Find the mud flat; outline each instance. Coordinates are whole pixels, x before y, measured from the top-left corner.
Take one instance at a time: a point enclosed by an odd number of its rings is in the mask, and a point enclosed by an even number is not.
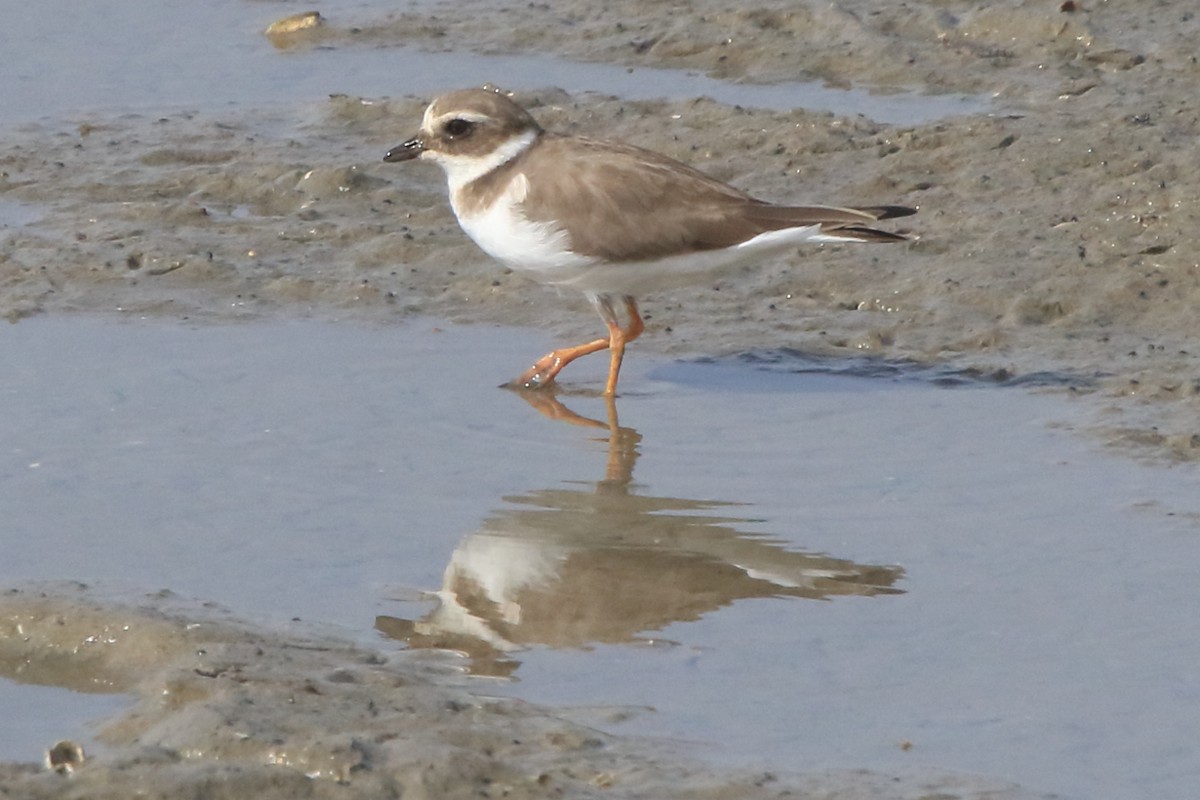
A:
[[[718,772],[680,757],[664,744],[611,737],[515,699],[488,697],[461,675],[453,655],[422,651],[385,655],[346,643],[324,630],[267,630],[238,620],[220,609],[189,603],[166,592],[125,600],[77,584],[6,590],[0,600],[0,674],[87,691],[129,694],[129,710],[106,723],[98,735],[104,752],[64,774],[34,765],[0,764],[0,798],[245,798],[598,797],[763,798],[789,796],[884,798],[929,796],[1025,798],[1034,796],[993,780],[928,772],[892,777],[861,771],[829,771],[803,776]]]

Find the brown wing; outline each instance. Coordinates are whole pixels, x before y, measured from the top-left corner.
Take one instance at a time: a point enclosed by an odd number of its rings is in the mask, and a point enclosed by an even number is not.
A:
[[[905,237],[869,228],[868,222],[915,213],[912,209],[896,206],[856,209],[817,206],[789,207],[768,204],[665,156],[628,145],[548,135],[514,167],[538,178],[531,179],[523,210],[534,221],[556,221],[566,227],[574,252],[613,261],[649,260],[666,255],[729,247],[766,231],[819,224],[830,234],[868,241],[892,241]]]

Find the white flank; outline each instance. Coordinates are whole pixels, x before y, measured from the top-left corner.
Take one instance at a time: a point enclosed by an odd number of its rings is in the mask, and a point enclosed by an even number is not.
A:
[[[807,242],[843,242],[856,240],[822,233],[819,224],[765,232],[733,247],[672,256],[650,262],[641,261],[597,264],[590,268],[579,268],[586,265],[565,264],[560,267],[546,269],[536,277],[541,282],[594,294],[623,294],[634,295],[682,287],[718,275],[722,272],[789,249]]]

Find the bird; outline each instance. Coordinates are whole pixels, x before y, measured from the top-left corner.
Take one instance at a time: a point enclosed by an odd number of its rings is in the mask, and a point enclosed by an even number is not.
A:
[[[384,162],[432,161],[444,169],[450,204],[462,230],[494,260],[541,283],[582,292],[604,321],[609,334],[577,346],[552,350],[511,383],[519,388],[536,389],[550,386],[564,366],[585,355],[609,349],[610,363],[603,395],[614,398],[626,346],[641,335],[645,326],[636,301],[639,294],[681,287],[722,270],[809,242],[903,242],[908,236],[872,227],[875,222],[915,214],[917,209],[898,205],[855,207],[774,204],[757,198],[665,155],[627,143],[549,132],[509,94],[489,86],[451,91],[436,97],[426,108],[418,132],[385,153]]]

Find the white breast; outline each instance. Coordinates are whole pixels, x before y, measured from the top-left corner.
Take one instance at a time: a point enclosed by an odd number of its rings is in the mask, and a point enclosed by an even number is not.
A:
[[[555,273],[564,269],[570,270],[592,264],[593,260],[571,252],[568,233],[551,222],[532,222],[522,213],[521,206],[528,192],[528,181],[524,174],[517,173],[491,206],[471,214],[462,213],[458,192],[451,189],[451,203],[461,227],[476,244],[496,260],[516,270],[530,271],[535,279],[544,280],[542,273]]]

